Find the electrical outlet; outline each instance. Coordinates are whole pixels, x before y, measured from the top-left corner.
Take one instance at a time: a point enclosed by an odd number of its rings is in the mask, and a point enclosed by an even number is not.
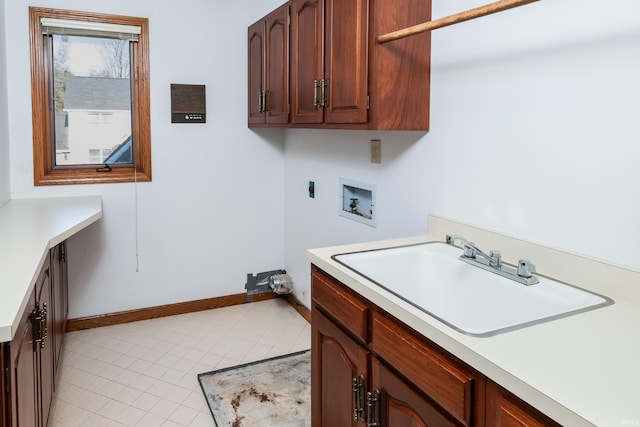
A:
[[[370,153],[370,159],[371,163],[376,164],[380,164],[381,162],[381,140],[371,140]]]

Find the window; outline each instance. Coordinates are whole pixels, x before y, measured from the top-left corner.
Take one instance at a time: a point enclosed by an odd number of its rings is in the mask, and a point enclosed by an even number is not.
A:
[[[34,185],[130,182],[151,180],[150,119],[148,37],[148,19],[141,18],[30,7],[31,57],[34,166]]]

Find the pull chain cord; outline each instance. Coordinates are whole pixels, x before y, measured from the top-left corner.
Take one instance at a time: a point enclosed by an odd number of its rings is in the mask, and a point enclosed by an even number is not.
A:
[[[134,206],[135,214],[135,248],[136,264],[135,271],[139,273],[139,261],[138,240],[139,240],[138,235],[138,198],[137,183],[138,185],[137,176],[137,167],[134,167],[134,188],[135,202]]]

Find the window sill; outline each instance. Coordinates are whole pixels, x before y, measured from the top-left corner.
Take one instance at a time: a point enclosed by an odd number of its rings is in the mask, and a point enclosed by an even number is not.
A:
[[[91,170],[84,173],[77,170],[69,170],[53,171],[42,176],[34,176],[34,184],[37,186],[60,185],[87,184],[102,184],[115,183],[138,182],[151,182],[151,175],[140,171],[135,172],[130,168],[117,169],[113,168],[110,172],[97,172]]]

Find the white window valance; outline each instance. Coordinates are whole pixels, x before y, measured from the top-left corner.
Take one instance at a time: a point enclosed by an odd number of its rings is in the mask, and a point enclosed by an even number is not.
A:
[[[141,32],[140,26],[135,26],[98,22],[69,20],[65,19],[47,18],[42,17],[41,20],[42,33],[46,35],[65,35],[94,37],[111,38],[124,40],[137,41]]]

